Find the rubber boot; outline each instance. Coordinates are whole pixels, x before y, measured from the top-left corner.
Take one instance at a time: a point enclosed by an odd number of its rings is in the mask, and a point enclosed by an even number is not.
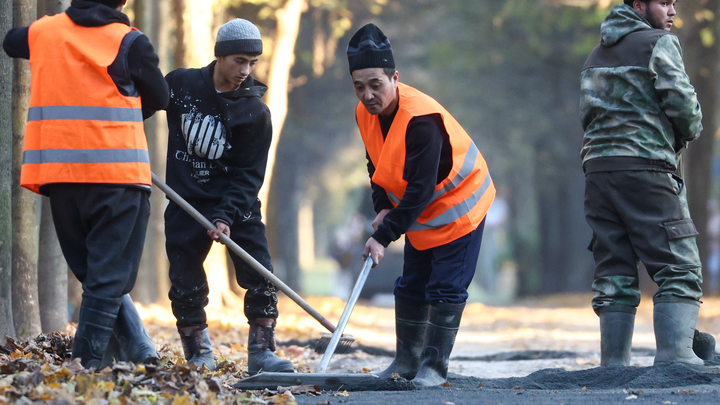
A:
[[[115,326],[117,316],[122,300],[118,299],[114,300],[110,299],[102,300],[83,296],[79,317],[78,325],[73,344],[72,358],[81,358],[81,364],[88,369],[100,369],[112,363],[112,357],[105,359],[105,354]]]
[[[189,364],[192,363],[197,367],[205,366],[209,371],[214,371],[216,366],[212,351],[212,346],[207,329],[207,325],[196,325],[187,327],[178,327],[185,358]]]
[[[631,346],[634,327],[635,313],[623,312],[601,312],[599,315],[600,320],[601,340],[601,366],[629,366],[631,355]]]
[[[260,372],[294,372],[294,365],[288,360],[281,359],[273,352],[276,350],[274,337],[276,321],[271,318],[261,318],[249,321],[250,327],[248,341],[248,374],[254,375]]]
[[[415,377],[411,382],[417,387],[438,386],[446,382],[449,359],[459,327],[465,304],[453,304],[441,302],[430,306],[429,319],[427,326],[421,364]]]
[[[668,302],[666,303],[655,303],[654,308],[654,317],[653,317],[657,351],[653,364],[676,362],[702,366],[705,362],[692,351],[693,340],[699,309],[699,302]]]
[[[706,361],[710,361],[714,360],[715,356],[715,349],[716,343],[714,337],[708,333],[701,332],[696,329],[694,333],[693,342],[692,348],[694,353],[700,358]]]
[[[396,349],[396,354],[394,359],[388,368],[377,374],[380,377],[389,378],[396,374],[408,380],[412,380],[415,376],[420,366],[422,353],[424,345],[424,337],[427,325],[429,305],[416,305],[396,297],[395,302]]]
[[[128,293],[122,297],[123,303],[120,309],[117,320],[118,329],[121,346],[127,360],[135,363],[156,364],[159,362],[159,357],[151,339],[146,330],[139,315],[132,299]]]

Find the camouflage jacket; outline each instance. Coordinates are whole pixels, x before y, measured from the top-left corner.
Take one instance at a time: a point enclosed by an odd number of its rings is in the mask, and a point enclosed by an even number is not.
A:
[[[581,154],[584,168],[589,160],[601,157],[636,157],[657,161],[675,168],[677,164],[676,155],[687,143],[697,138],[702,130],[700,106],[695,92],[684,69],[681,48],[677,37],[664,30],[653,29],[644,17],[627,5],[622,4],[614,7],[601,26],[601,42],[588,57],[581,75],[581,88],[580,111],[582,125],[585,132]]]

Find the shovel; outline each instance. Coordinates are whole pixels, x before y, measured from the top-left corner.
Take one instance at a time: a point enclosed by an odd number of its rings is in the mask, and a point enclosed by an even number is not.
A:
[[[221,234],[219,241],[245,261],[254,269],[284,293],[321,324],[325,328],[333,334],[337,328],[294,291],[260,263],[224,234]],[[166,184],[156,175],[152,172],[152,180],[155,185],[196,220],[207,229],[214,232],[217,228],[206,218]],[[349,351],[355,340],[353,336],[345,335],[340,338],[337,351],[339,353],[345,353]]]

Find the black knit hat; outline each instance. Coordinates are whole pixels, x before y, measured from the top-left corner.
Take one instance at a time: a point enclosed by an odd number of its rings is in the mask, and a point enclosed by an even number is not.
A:
[[[395,68],[395,65],[389,40],[378,27],[371,23],[364,26],[357,31],[350,40],[348,45],[347,52],[350,73],[358,69],[373,68]]]
[[[220,56],[233,55],[242,53],[255,54],[262,54],[263,46],[260,31],[254,24],[249,21],[244,19],[237,18],[226,23],[219,28],[216,40],[215,49],[215,56]]]

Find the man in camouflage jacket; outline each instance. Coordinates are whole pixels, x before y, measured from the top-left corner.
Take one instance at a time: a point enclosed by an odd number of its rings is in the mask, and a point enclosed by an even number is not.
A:
[[[675,174],[680,151],[700,135],[702,114],[695,92],[684,69],[681,48],[677,37],[670,32],[675,14],[675,0],[627,0],[614,7],[601,26],[601,43],[588,57],[581,76],[580,114],[585,133],[581,155],[586,176],[585,215],[594,233],[591,246],[596,266],[595,270],[593,308],[601,320],[601,365],[628,365],[636,309],[640,301],[638,267],[640,259],[659,288],[654,297],[654,325],[657,348],[655,363],[674,362],[702,365],[704,361],[693,352],[692,346],[701,295],[701,264],[695,239],[698,233],[689,214],[683,180]]]

